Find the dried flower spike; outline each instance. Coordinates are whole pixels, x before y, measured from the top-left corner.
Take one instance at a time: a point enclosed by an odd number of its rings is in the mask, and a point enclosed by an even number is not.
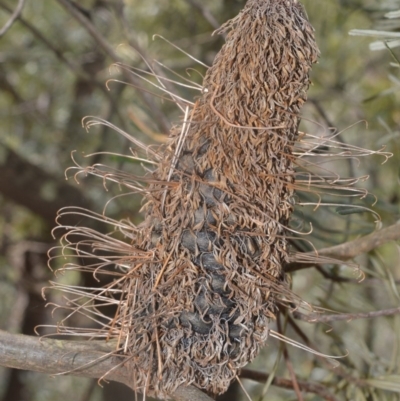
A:
[[[317,61],[318,51],[313,32],[301,5],[295,0],[250,0],[240,14],[221,28],[219,32],[227,32],[226,42],[206,74],[203,95],[188,112],[182,125],[173,129],[168,143],[160,147],[154,157],[157,166],[152,174],[148,188],[144,190],[146,219],[138,228],[127,222],[112,222],[131,240],[131,244],[94,232],[87,228],[73,228],[64,237],[67,248],[78,249],[79,256],[91,258],[97,252],[100,262],[80,269],[84,271],[93,268],[97,273],[113,274],[117,277],[105,288],[97,290],[69,290],[77,296],[70,305],[72,311],[87,314],[103,326],[97,334],[118,339],[118,350],[127,356],[126,363],[132,365],[132,379],[138,391],[167,399],[179,385],[192,384],[212,394],[223,393],[242,367],[255,358],[268,339],[270,319],[275,319],[278,304],[293,299],[285,281],[283,266],[289,261],[286,229],[293,207],[294,162],[293,147],[298,135],[299,114],[306,97],[311,66]],[[114,304],[119,309],[111,320],[99,312],[101,304]],[[76,234],[86,237],[76,246],[70,238]]]

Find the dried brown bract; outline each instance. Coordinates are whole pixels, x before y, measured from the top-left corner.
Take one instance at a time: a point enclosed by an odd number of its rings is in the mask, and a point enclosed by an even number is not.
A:
[[[115,275],[114,281],[101,289],[61,288],[75,295],[69,303],[72,313],[88,314],[103,327],[97,332],[63,328],[63,332],[118,338],[118,349],[132,367],[132,379],[138,391],[166,398],[180,385],[192,384],[213,394],[223,393],[242,367],[255,358],[268,337],[270,320],[275,318],[278,304],[296,302],[286,284],[283,267],[289,261],[287,227],[293,208],[294,178],[294,161],[293,148],[298,134],[299,114],[306,97],[311,66],[317,61],[318,51],[312,28],[297,0],[249,0],[243,11],[221,28],[219,32],[227,32],[226,42],[205,76],[203,95],[187,113],[182,126],[173,128],[169,142],[151,155],[156,165],[146,189],[141,189],[146,199],[144,210],[147,219],[138,228],[126,221],[119,222],[107,221],[117,227],[132,243],[128,243],[110,235],[103,235],[86,228],[72,227],[64,237],[66,248],[72,248],[83,258],[99,257],[99,262],[89,266],[80,267],[72,264],[64,268]],[[117,314],[110,320],[100,312],[101,306],[117,305]],[[129,188],[138,188],[125,177],[118,176]],[[85,236],[81,242],[72,239],[74,235]]]

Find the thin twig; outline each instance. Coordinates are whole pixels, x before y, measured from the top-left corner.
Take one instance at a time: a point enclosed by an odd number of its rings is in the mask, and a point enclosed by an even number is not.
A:
[[[61,50],[54,46],[36,27],[26,20],[21,16],[18,16],[18,21],[24,26],[40,41],[49,49],[50,49],[59,60],[66,65],[69,70],[76,75],[77,78],[80,78],[90,83],[100,89],[102,92],[108,99],[111,105],[115,108],[115,112],[118,116],[119,119],[122,123],[124,120],[120,112],[115,106],[116,101],[111,94],[106,88],[103,81],[102,83],[93,76],[87,73],[81,68],[77,65],[66,58]],[[0,2],[0,7],[10,13],[13,11],[6,5]],[[21,104],[24,101],[20,100]]]
[[[19,0],[18,4],[15,10],[9,19],[0,31],[0,37],[4,35],[11,27],[16,20],[21,14],[25,3],[25,0]]]
[[[316,271],[318,271],[323,277],[332,281],[333,282],[338,283],[342,283],[358,285],[360,284],[360,279],[353,279],[346,277],[340,277],[342,276],[336,274],[332,274],[327,271],[326,271],[320,266],[315,266]],[[361,281],[364,286],[368,285],[371,286],[381,285],[384,281],[384,278],[367,278]],[[400,280],[393,280],[394,285],[395,284],[400,284]]]
[[[383,316],[389,316],[397,314],[400,314],[400,308],[395,308],[377,311],[362,313],[336,314],[325,315],[313,314],[308,315],[295,311],[292,316],[297,319],[309,322],[313,322],[323,323],[337,321],[350,321],[358,319],[373,318]]]
[[[348,382],[353,384],[359,387],[368,387],[368,384],[364,380],[354,376],[343,368],[342,365],[334,365],[326,358],[319,356],[317,353],[316,356],[319,360],[326,368],[347,381]],[[296,321],[290,316],[288,316],[288,322],[296,333],[304,342],[307,346],[314,349],[314,350],[318,350],[318,346],[314,343],[309,340],[309,339],[298,325]]]
[[[203,3],[197,0],[187,0],[188,4],[189,3],[200,11],[204,17],[210,24],[214,29],[219,29],[220,25],[217,20],[210,11],[207,7],[205,7]]]
[[[335,259],[339,261],[345,261],[353,258],[363,253],[366,253],[374,249],[379,246],[391,241],[395,241],[400,239],[400,222],[393,225],[352,241],[331,247],[318,250],[317,253],[311,252],[305,253],[301,256],[318,257],[323,257]],[[315,266],[315,262],[302,263],[296,262],[287,265],[285,269],[286,272],[290,272]]]
[[[293,365],[289,357],[289,355],[286,344],[282,342],[282,350],[286,365],[290,375],[293,387],[294,392],[295,391],[298,401],[304,401],[298,382],[296,374],[294,371]],[[277,321],[277,325],[279,333],[283,335],[283,331],[281,325],[281,321],[279,317],[278,317]]]
[[[297,382],[300,390],[305,392],[310,393],[316,394],[328,401],[338,401],[337,398],[328,391],[325,386],[321,385],[321,384],[298,380]],[[269,374],[259,372],[247,369],[242,369],[240,376],[241,378],[256,381],[261,383],[265,383],[269,378]],[[275,377],[272,382],[272,385],[283,388],[293,390],[293,383],[291,379],[287,379],[278,377]]]
[[[83,26],[92,37],[106,55],[112,59],[116,63],[123,63],[123,61],[116,53],[111,45],[106,40],[87,17],[68,0],[57,0],[82,26]],[[170,125],[166,117],[154,101],[152,96],[144,91],[139,91],[140,95],[146,105],[150,108],[152,115],[162,131],[167,135],[169,132]],[[140,86],[139,83],[138,78],[122,69],[122,71],[126,79],[128,79],[130,83],[137,87]]]

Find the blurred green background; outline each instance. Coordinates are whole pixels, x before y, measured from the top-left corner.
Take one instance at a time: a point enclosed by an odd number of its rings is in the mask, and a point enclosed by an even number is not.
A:
[[[51,236],[58,208],[74,205],[89,208],[101,214],[106,201],[119,193],[118,186],[104,188],[101,179],[81,176],[74,181],[74,170],[64,171],[72,165],[71,154],[79,164],[105,163],[134,172],[137,166],[127,166],[123,159],[101,154],[85,159],[85,155],[97,152],[129,153],[130,142],[107,127],[93,127],[88,134],[82,127],[82,117],[96,116],[115,124],[146,143],[163,141],[170,126],[179,122],[181,115],[173,104],[156,97],[146,96],[132,86],[114,82],[105,83],[110,79],[128,80],[113,64],[119,60],[126,65],[146,69],[140,54],[152,64],[156,59],[172,70],[200,83],[204,67],[153,34],[163,36],[197,59],[209,65],[224,41],[220,35],[211,36],[214,29],[237,14],[244,4],[244,0],[85,0],[75,3],[53,0],[27,0],[21,16],[0,40],[0,328],[11,332],[33,334],[37,325],[55,324],[40,291],[53,276],[47,266],[47,251],[57,243]],[[383,227],[399,220],[400,206],[399,170],[400,166],[400,79],[397,49],[373,52],[368,49],[372,38],[348,36],[351,29],[400,29],[395,20],[385,22],[384,13],[400,8],[400,1],[368,0],[303,0],[310,20],[314,26],[321,52],[320,62],[314,67],[308,103],[303,110],[304,120],[300,130],[316,133],[324,127],[337,127],[344,142],[370,149],[380,149],[383,144],[394,156],[382,165],[383,158],[371,156],[341,167],[348,175],[369,176],[369,180],[358,184],[375,194],[378,200],[374,206],[372,197],[365,198],[364,203],[380,214]],[[297,323],[311,341],[327,354],[340,355],[349,351],[349,356],[339,362],[346,375],[328,368],[312,355],[294,348],[288,350],[298,379],[322,382],[339,400],[399,400],[400,373],[399,369],[400,317],[382,318],[335,323],[331,326]],[[347,313],[384,309],[399,305],[400,260],[398,244],[390,243],[356,259],[367,276],[360,284],[352,269],[345,266],[324,266],[322,271],[331,274],[330,280],[312,268],[293,274],[293,289],[308,302]],[[133,395],[113,383],[102,388],[89,379],[49,376],[0,368],[0,401],[55,401],[69,399],[84,401],[133,400]],[[322,248],[374,230],[373,217],[367,213],[343,217],[335,223],[334,211],[319,210],[313,215],[311,208],[300,211],[316,224],[315,244]],[[107,210],[111,216],[140,222],[140,197],[122,197],[112,201]],[[297,399],[295,393],[272,385],[264,398],[264,385],[242,380],[253,399],[273,401]],[[279,342],[272,340],[251,367],[263,372],[272,372],[280,350]],[[4,25],[17,5],[16,1],[0,0],[0,28]],[[94,38],[63,4],[67,3],[95,28]],[[245,400],[245,395],[235,384],[226,400]],[[289,377],[282,360],[276,367],[276,376]],[[190,99],[199,94],[181,87],[178,93]],[[288,327],[286,335],[302,343],[298,333]],[[324,399],[311,393],[304,393],[304,400],[318,401]],[[339,276],[347,280],[334,280]]]

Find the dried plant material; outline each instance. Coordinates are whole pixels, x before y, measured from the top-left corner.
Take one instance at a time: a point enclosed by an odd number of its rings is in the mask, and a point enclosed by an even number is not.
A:
[[[318,51],[313,32],[300,4],[295,0],[249,0],[243,11],[218,31],[227,34],[225,44],[208,70],[203,83],[203,95],[193,106],[186,104],[183,125],[173,128],[169,141],[157,149],[144,147],[132,138],[156,167],[142,181],[134,176],[98,166],[84,170],[124,185],[132,191],[142,193],[146,201],[143,208],[146,218],[138,228],[128,221],[115,221],[87,211],[70,209],[60,212],[80,214],[109,223],[116,230],[107,236],[85,227],[70,227],[64,238],[64,250],[71,250],[88,263],[81,266],[71,263],[62,269],[91,272],[101,281],[101,274],[112,275],[113,281],[98,289],[53,285],[69,294],[70,315],[83,314],[90,317],[97,328],[87,330],[60,326],[61,333],[118,339],[118,352],[126,357],[122,362],[131,365],[132,379],[138,391],[167,399],[178,386],[192,384],[212,394],[224,392],[243,366],[255,358],[268,339],[270,320],[275,318],[278,304],[301,303],[290,291],[285,279],[284,265],[290,261],[288,246],[288,225],[294,204],[296,144],[301,106],[305,103],[311,65],[317,61]],[[115,317],[111,318],[101,312],[103,307],[116,307]],[[132,154],[132,158],[143,160],[143,155]]]
[[[311,64],[316,61],[318,54],[311,27],[303,15],[301,7],[290,1],[250,1],[238,17],[224,26],[221,31],[229,31],[224,45],[204,79],[204,95],[195,105],[183,124],[172,132],[170,141],[163,152],[164,158],[152,177],[159,183],[151,185],[145,210],[147,217],[136,241],[138,249],[154,251],[153,259],[135,271],[135,279],[126,280],[125,287],[138,286],[134,293],[121,307],[119,327],[126,329],[127,350],[147,349],[135,357],[135,379],[140,389],[147,385],[160,396],[171,394],[177,385],[192,383],[214,394],[224,392],[239,370],[256,356],[268,337],[268,322],[277,313],[276,298],[291,296],[284,283],[283,264],[288,261],[287,241],[284,235],[292,208],[293,174],[291,148],[297,134],[299,108],[305,102]],[[136,323],[127,330],[129,318]],[[126,287],[127,294],[134,292]]]

